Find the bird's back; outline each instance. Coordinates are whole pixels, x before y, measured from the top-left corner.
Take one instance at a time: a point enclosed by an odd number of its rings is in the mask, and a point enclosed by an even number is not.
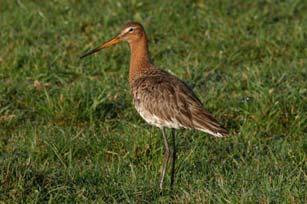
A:
[[[220,137],[226,136],[228,134],[226,129],[224,129],[210,113],[204,109],[201,102],[190,88],[181,80],[165,71],[152,67],[151,69],[147,69],[144,73],[133,80],[131,84],[131,90],[134,100],[135,107],[144,120],[150,124],[162,128],[162,127],[175,128],[190,128],[200,130],[215,136]]]

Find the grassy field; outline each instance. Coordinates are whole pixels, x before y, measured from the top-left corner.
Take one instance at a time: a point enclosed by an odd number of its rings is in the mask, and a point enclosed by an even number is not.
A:
[[[155,3],[139,3],[135,1],[102,1],[54,0],[46,1],[0,0],[0,143],[0,203],[76,203],[119,203],[307,203],[307,164],[306,159],[307,141],[307,1],[240,0],[236,1],[199,1],[184,3],[160,0]],[[231,131],[233,137],[218,139],[201,132],[185,130],[180,131],[177,140],[178,147],[177,182],[173,193],[167,188],[163,195],[159,195],[158,183],[163,154],[163,142],[159,129],[149,126],[142,120],[133,107],[128,85],[129,50],[127,44],[119,45],[80,61],[78,57],[83,51],[94,47],[118,33],[121,28],[129,20],[136,20],[144,24],[150,40],[150,48],[155,64],[183,79],[192,87],[208,109]],[[170,181],[169,174],[166,183]]]

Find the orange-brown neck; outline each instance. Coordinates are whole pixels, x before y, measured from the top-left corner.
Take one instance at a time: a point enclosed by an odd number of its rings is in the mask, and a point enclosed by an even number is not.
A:
[[[129,77],[129,83],[132,84],[133,80],[137,77],[143,74],[146,70],[150,69],[151,66],[150,61],[147,38],[144,32],[143,35],[139,38],[129,42],[129,44],[131,52],[130,64]]]

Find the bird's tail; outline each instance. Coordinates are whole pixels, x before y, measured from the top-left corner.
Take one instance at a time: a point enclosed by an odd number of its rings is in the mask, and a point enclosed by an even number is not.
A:
[[[208,112],[206,110],[202,109],[195,112],[194,113],[192,117],[193,117],[193,124],[195,129],[205,132],[213,136],[218,137],[223,137],[228,136],[228,131],[218,123],[216,119]]]

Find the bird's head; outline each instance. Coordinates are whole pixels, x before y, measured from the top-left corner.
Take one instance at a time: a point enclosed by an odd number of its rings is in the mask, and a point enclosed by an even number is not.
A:
[[[130,22],[126,24],[118,35],[102,44],[96,48],[87,52],[80,56],[80,58],[83,58],[90,55],[95,53],[105,48],[110,47],[123,41],[127,41],[128,43],[132,43],[137,41],[145,35],[145,32],[143,27],[140,23],[134,22]]]

